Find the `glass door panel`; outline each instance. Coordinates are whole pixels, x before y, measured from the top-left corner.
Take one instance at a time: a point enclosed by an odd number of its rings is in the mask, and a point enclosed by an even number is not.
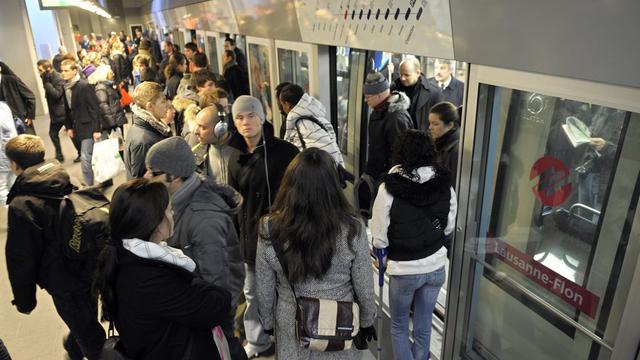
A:
[[[307,94],[310,90],[309,81],[309,60],[307,52],[278,48],[279,83],[288,82],[299,85],[304,89]]]
[[[268,121],[273,121],[271,86],[271,67],[270,50],[269,46],[255,43],[248,43],[248,57],[250,76],[250,90],[252,95],[260,100],[262,104]]]
[[[639,153],[640,114],[584,100],[479,83],[476,138],[475,151],[482,153],[478,207],[477,234],[466,238],[464,248],[470,260],[469,295],[461,356],[475,359],[610,359],[626,300],[639,254],[637,246],[629,244],[640,188],[640,157]]]
[[[220,72],[219,64],[218,51],[218,40],[215,34],[207,33],[206,36],[206,53],[209,61],[210,67],[210,71],[216,73]]]

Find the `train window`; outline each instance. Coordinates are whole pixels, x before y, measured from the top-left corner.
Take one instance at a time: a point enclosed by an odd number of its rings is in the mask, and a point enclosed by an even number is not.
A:
[[[610,321],[612,304],[623,262],[637,263],[638,252],[626,252],[630,234],[623,232],[629,208],[633,208],[633,189],[638,187],[638,172],[628,168],[638,162],[637,139],[640,134],[640,118],[638,114],[592,103],[484,84],[480,84],[477,123],[486,124],[483,147],[486,158],[484,171],[484,194],[481,202],[479,236],[472,242],[474,249],[473,257],[482,267],[474,279],[469,334],[468,351],[493,359],[525,359],[534,351],[537,359],[588,359],[591,340],[601,337]],[[507,344],[506,333],[517,333],[520,340],[516,347]],[[608,358],[607,346],[596,345],[601,351],[600,359]],[[601,340],[613,344],[614,339]],[[582,327],[576,332],[576,323]],[[539,344],[545,344],[543,353]]]
[[[305,92],[309,93],[309,64],[308,53],[300,51],[278,48],[279,83],[288,82],[299,85],[304,88]]]
[[[217,48],[217,42],[218,40],[215,35],[211,34],[207,34],[206,37],[206,52],[209,62],[211,71],[217,73],[219,72],[219,68]]]
[[[249,46],[249,61],[251,80],[250,78],[251,94],[260,100],[264,108],[267,120],[272,121],[271,84],[269,49],[268,46],[251,43]]]

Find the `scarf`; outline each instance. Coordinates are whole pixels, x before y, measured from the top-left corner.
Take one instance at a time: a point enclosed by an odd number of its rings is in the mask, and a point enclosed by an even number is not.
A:
[[[134,104],[131,107],[132,112],[139,118],[143,121],[148,124],[164,136],[171,136],[171,130],[170,126],[161,121],[157,119],[148,111],[144,109],[140,108]]]
[[[223,65],[223,73],[224,73],[230,68],[238,64],[237,63],[236,61],[231,61]]]
[[[172,206],[174,210],[174,222],[177,223],[182,214],[185,207],[190,203],[191,197],[194,191],[200,186],[201,182],[198,176],[194,172],[190,177],[186,179],[180,187],[172,196]]]
[[[140,258],[159,261],[177,266],[191,272],[195,270],[196,266],[195,262],[190,258],[184,254],[181,250],[168,246],[166,242],[162,242],[159,244],[139,239],[123,239],[122,242],[124,248]]]
[[[76,73],[76,76],[71,80],[67,82],[66,81],[64,86],[65,90],[65,95],[68,105],[71,110],[72,106],[72,89],[77,83],[80,79],[80,75]]]

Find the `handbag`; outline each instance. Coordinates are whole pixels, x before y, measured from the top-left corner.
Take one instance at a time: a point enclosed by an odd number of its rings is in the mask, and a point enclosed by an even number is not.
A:
[[[359,307],[356,302],[348,301],[341,301],[308,297],[297,297],[292,283],[288,282],[296,300],[296,313],[295,322],[296,336],[301,347],[317,352],[325,352],[349,350],[353,347],[353,342],[359,331]],[[277,258],[288,279],[288,271],[282,248],[279,243],[273,242]]]
[[[132,97],[121,84],[118,87],[120,95],[120,103],[123,108],[129,105],[133,102],[133,98]]]

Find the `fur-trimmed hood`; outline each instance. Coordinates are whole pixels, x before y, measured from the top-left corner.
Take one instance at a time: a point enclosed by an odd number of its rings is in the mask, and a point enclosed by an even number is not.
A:
[[[416,206],[426,206],[437,203],[443,196],[449,196],[450,192],[450,175],[446,169],[439,167],[437,168],[429,166],[419,168],[415,170],[411,176],[404,174],[401,170],[400,166],[394,166],[383,179],[387,192],[393,196],[404,200]]]
[[[408,110],[410,106],[410,100],[407,95],[403,92],[397,91],[393,91],[387,101],[389,103],[388,108],[388,112],[394,112],[400,110]]]

